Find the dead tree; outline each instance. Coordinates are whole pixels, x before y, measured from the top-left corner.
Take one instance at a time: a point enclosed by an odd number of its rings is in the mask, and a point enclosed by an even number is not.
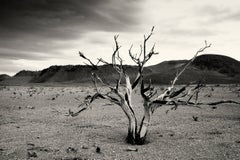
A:
[[[156,89],[151,85],[151,81],[146,87],[144,83],[143,70],[145,65],[153,55],[159,54],[154,51],[155,46],[154,44],[148,53],[147,50],[147,44],[149,40],[153,33],[154,27],[153,27],[150,33],[146,36],[144,36],[143,44],[140,47],[140,53],[136,54],[132,54],[132,45],[129,50],[129,55],[133,61],[138,67],[138,72],[133,82],[130,81],[130,78],[126,71],[124,67],[122,58],[120,56],[119,51],[120,47],[117,40],[118,36],[114,36],[115,47],[114,51],[112,55],[112,62],[110,63],[107,62],[102,59],[98,59],[98,63],[94,64],[91,60],[86,57],[83,53],[79,52],[80,57],[88,61],[93,70],[97,69],[97,65],[101,62],[107,64],[111,64],[114,69],[118,75],[118,80],[114,86],[105,82],[96,74],[92,71],[92,80],[94,84],[96,93],[92,95],[86,96],[84,102],[79,105],[80,109],[76,112],[69,111],[69,116],[76,116],[89,107],[91,103],[98,99],[102,99],[107,100],[121,107],[121,108],[127,117],[129,123],[128,128],[128,134],[126,139],[128,143],[133,144],[144,144],[152,115],[156,109],[164,105],[172,106],[171,109],[177,109],[178,105],[214,105],[222,103],[239,103],[232,101],[223,101],[208,103],[198,103],[198,94],[203,85],[199,83],[193,86],[189,84],[185,85],[179,89],[175,86],[178,79],[181,75],[194,60],[197,56],[200,53],[211,46],[205,42],[205,46],[199,49],[194,56],[182,69],[175,77],[170,86],[162,94],[158,95]],[[137,84],[141,84],[140,89],[141,95],[144,101],[143,105],[144,109],[144,114],[139,125],[133,108],[132,99],[132,93],[135,88],[139,85]],[[99,82],[102,86],[110,88],[107,92],[103,92],[100,86],[98,86]],[[125,83],[121,83],[124,79]],[[195,100],[193,102],[194,96]]]

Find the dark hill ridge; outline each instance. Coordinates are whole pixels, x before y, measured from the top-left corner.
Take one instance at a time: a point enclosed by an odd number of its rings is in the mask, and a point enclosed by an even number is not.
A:
[[[30,81],[39,74],[39,71],[29,71],[23,70],[19,72],[14,75],[15,76],[10,77],[10,76],[1,81],[0,80],[0,85],[25,85],[29,84]]]
[[[31,71],[23,70],[19,72],[14,75],[14,77],[20,77],[25,76],[29,76],[33,77],[38,75],[39,73],[39,71]]]
[[[232,58],[225,56],[209,54],[198,56],[195,60],[180,77],[178,83],[187,83],[193,81],[202,81],[205,83],[240,83],[240,62]],[[86,83],[91,82],[91,76],[92,68],[88,66],[84,65],[68,65],[64,66],[52,66],[41,71],[22,71],[18,72],[15,76],[2,81],[1,84],[8,84],[8,82],[21,84],[34,83]],[[144,76],[146,80],[151,79],[153,83],[160,84],[169,84],[174,78],[177,72],[181,71],[181,70],[189,60],[177,60],[173,61],[165,61],[156,65],[145,67],[144,72]],[[118,75],[114,70],[111,65],[104,65],[97,67],[100,69],[94,71],[96,73],[104,80],[108,82],[116,82]],[[137,66],[126,65],[125,67],[131,79],[133,79],[136,75],[138,70]]]
[[[84,65],[69,65],[65,66],[52,66],[48,68],[43,70],[36,76],[30,81],[36,83],[55,82],[76,82],[78,83],[91,82],[91,74],[93,71],[91,67]],[[98,70],[94,70],[95,73],[104,80],[108,81],[109,82],[114,82],[118,79],[118,75],[112,67],[111,65],[103,65],[98,67]],[[126,70],[130,77],[132,78],[136,76],[138,70],[137,66],[135,66],[125,65]],[[152,71],[146,68],[144,72],[150,72]]]
[[[6,74],[1,74],[0,77],[0,81],[6,80],[7,79],[11,77],[12,76],[10,76]]]
[[[158,64],[147,67],[147,68],[152,69],[150,70],[154,73],[161,73],[170,72],[174,72],[185,65],[188,61],[189,60],[174,60],[170,61],[165,61]]]
[[[186,69],[184,73],[180,76],[178,82],[177,80],[177,84],[185,84],[191,82],[201,81],[202,83],[213,84],[223,84],[240,83],[240,74],[236,75],[233,77],[220,73],[216,71],[210,70],[201,70],[195,67],[190,66],[188,69]],[[166,71],[161,73],[154,73],[146,75],[145,74],[145,79],[151,79],[153,83],[160,84],[170,84],[171,82],[179,71],[181,70],[180,69],[173,71],[172,69],[171,72]]]
[[[236,74],[240,74],[240,62],[232,58],[225,56],[216,55],[212,54],[207,54],[209,55],[202,55],[197,57],[193,63],[193,65],[194,65],[203,70],[210,70],[217,71],[220,73],[225,74],[229,76],[235,76]]]
[[[226,56],[210,54],[204,54],[206,55],[201,55],[197,57],[194,61],[181,76],[179,79],[178,83],[187,83],[193,81],[202,81],[205,83],[240,83],[240,62],[232,58]],[[154,72],[145,76],[146,79],[152,79],[152,82],[155,83],[169,84],[174,78],[177,72],[180,72],[181,70],[185,65],[188,61],[189,60],[180,60],[176,61],[165,61],[156,65],[154,65],[147,68],[149,68]]]

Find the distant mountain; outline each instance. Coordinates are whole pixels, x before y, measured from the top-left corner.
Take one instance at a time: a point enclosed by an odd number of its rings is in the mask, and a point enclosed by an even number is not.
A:
[[[173,60],[171,61],[165,61],[155,65],[150,66],[147,68],[151,69],[152,72],[157,73],[163,73],[167,71],[167,72],[171,71],[175,71],[182,67],[183,66],[189,61],[187,60]]]
[[[29,83],[33,78],[39,74],[39,72],[37,71],[29,71],[23,70],[17,73],[13,76],[1,81],[0,80],[0,85],[24,85],[29,84]]]
[[[64,66],[52,66],[41,71],[26,71],[24,70],[19,72],[14,76],[4,80],[0,82],[0,84],[11,85],[19,85],[31,83],[87,83],[91,82],[91,72],[94,71],[100,77],[105,81],[110,82],[108,83],[114,82],[118,79],[118,75],[112,67],[111,65],[103,65],[98,67],[98,70],[94,70],[90,67],[85,65],[68,65]],[[180,77],[177,83],[179,84],[188,83],[194,81],[201,81],[204,83],[240,83],[240,62],[232,58],[226,56],[209,54],[198,56],[195,60],[186,70]],[[179,73],[189,60],[177,60],[173,61],[165,61],[156,65],[149,66],[144,68],[144,79],[147,80],[151,79],[153,83],[160,84],[170,84],[178,72]],[[126,70],[131,79],[135,78],[138,70],[137,66],[125,65]]]
[[[43,70],[36,76],[30,81],[34,83],[56,82],[69,82],[80,83],[91,82],[91,74],[93,71],[100,77],[104,80],[108,82],[115,82],[118,78],[118,73],[113,69],[111,65],[105,65],[99,66],[97,70],[93,70],[91,67],[84,65],[69,65],[65,66],[52,66]],[[132,78],[136,75],[138,70],[137,66],[124,65],[129,76]],[[145,68],[144,72],[151,72],[151,70]]]
[[[6,80],[7,79],[11,77],[12,76],[10,76],[6,74],[1,74],[0,77],[0,81]]]
[[[194,61],[179,78],[178,83],[185,83],[193,81],[201,81],[205,83],[240,83],[240,62],[232,58],[226,56],[210,54],[204,54],[206,55],[201,55],[197,57]],[[178,72],[180,72],[185,65],[188,61],[189,60],[180,60],[176,61],[167,61],[148,67],[148,68],[152,70],[152,73],[145,76],[145,79],[152,79],[152,83],[169,84],[173,80],[177,73]]]
[[[223,74],[234,77],[236,75],[240,74],[240,62],[232,58],[225,56],[216,55],[212,54],[207,54],[209,55],[204,55],[198,56],[196,60],[193,63],[193,64],[202,70],[207,70],[216,71]]]
[[[37,71],[31,71],[23,70],[19,72],[14,75],[14,77],[20,77],[27,76],[34,77],[36,76],[41,72]]]

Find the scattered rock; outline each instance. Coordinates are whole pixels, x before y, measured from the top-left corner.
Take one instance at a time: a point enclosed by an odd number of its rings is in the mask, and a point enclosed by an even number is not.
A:
[[[35,146],[35,144],[31,143],[27,143],[28,146]]]
[[[76,157],[72,157],[74,158],[71,157],[69,158],[61,158],[61,160],[87,160],[87,158],[85,159],[86,158]]]
[[[196,116],[192,116],[192,117],[194,121],[198,121],[198,117]]]
[[[174,133],[172,133],[170,134],[168,135],[172,137],[174,136]]]
[[[33,106],[28,105],[26,108],[31,109],[35,109],[35,107]]]
[[[129,147],[125,150],[128,151],[133,151],[137,152],[138,150],[138,148]]]
[[[40,151],[49,152],[50,152],[50,150],[46,148],[41,148]]]
[[[223,134],[223,133],[215,129],[215,130],[208,132],[207,133],[207,134],[212,135],[219,135]]]
[[[238,140],[234,142],[239,143],[240,143],[240,140]]]
[[[101,153],[101,151],[100,147],[96,147],[96,151],[97,153]]]
[[[81,148],[84,149],[88,149],[88,146],[84,145],[82,145]]]
[[[29,158],[33,157],[36,158],[37,157],[37,153],[35,152],[27,152],[28,159]]]
[[[72,147],[68,147],[66,150],[67,153],[73,152],[76,153],[77,151],[78,150]]]

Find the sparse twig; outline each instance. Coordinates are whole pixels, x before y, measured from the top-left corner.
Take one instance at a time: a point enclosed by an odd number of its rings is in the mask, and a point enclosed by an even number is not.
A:
[[[194,60],[195,60],[199,53],[203,52],[204,50],[211,47],[211,44],[208,44],[206,40],[205,42],[205,46],[201,48],[196,52],[194,56],[184,67],[181,71],[177,74],[172,82],[172,86],[171,87],[173,88],[176,82],[181,75]]]

